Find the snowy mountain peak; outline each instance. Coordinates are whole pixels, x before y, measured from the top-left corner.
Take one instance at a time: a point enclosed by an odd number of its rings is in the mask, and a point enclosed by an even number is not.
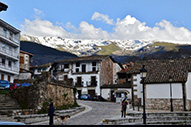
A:
[[[21,35],[21,41],[30,41],[34,42],[50,47],[55,48],[59,50],[66,51],[70,52],[79,56],[88,55],[90,55],[98,53],[105,47],[104,50],[105,50],[108,48],[106,47],[111,48],[112,52],[116,53],[118,54],[117,50],[121,50],[124,53],[135,51],[143,47],[151,44],[154,42],[156,42],[156,40],[102,40],[104,39],[94,40],[76,39],[68,39],[60,37],[34,37],[26,35]],[[108,53],[107,51],[106,53]]]

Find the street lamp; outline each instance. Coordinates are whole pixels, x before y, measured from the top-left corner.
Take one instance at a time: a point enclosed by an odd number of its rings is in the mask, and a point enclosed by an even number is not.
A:
[[[173,77],[169,76],[170,88],[170,95],[171,107],[171,112],[173,112],[173,106],[172,93],[172,88],[171,81],[172,83],[172,78]]]
[[[145,91],[144,87],[145,85],[144,81],[146,77],[147,73],[147,69],[146,71],[145,66],[144,64],[142,68],[140,71],[142,82],[143,86],[142,84],[143,88],[143,124],[146,124],[146,118],[145,105]]]

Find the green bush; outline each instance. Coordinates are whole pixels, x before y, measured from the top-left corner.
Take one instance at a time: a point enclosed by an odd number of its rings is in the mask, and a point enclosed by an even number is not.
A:
[[[10,90],[0,90],[0,94],[4,94],[8,95],[10,92]]]

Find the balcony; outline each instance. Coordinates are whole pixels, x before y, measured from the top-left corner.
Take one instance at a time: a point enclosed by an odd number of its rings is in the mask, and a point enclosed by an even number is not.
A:
[[[75,86],[78,87],[83,87],[82,83],[75,83]]]
[[[9,56],[14,59],[17,60],[19,59],[19,54],[12,51],[8,50],[4,48],[0,48],[0,53],[1,53],[6,56]]]
[[[0,70],[3,71],[11,73],[18,74],[19,72],[19,68],[15,66],[8,66],[10,65],[0,63]]]
[[[92,81],[88,87],[96,87],[97,85],[97,81],[93,82]]]
[[[7,41],[11,44],[13,44],[17,46],[18,46],[20,41],[20,37],[18,33],[18,35],[12,34],[12,37],[11,35],[7,33],[5,34],[3,30],[0,29],[0,37]],[[11,40],[11,43],[10,42]]]

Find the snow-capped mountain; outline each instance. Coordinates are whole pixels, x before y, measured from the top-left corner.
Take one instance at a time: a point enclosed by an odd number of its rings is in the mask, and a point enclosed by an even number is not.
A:
[[[106,50],[107,46],[109,47],[107,48],[111,48],[110,46],[112,45],[112,52],[113,53],[119,55],[117,54],[132,52],[132,51],[136,51],[143,47],[151,44],[156,41],[142,40],[102,40],[104,39],[96,40],[91,40],[73,39],[69,39],[58,37],[34,37],[26,35],[22,35],[21,37],[21,41],[30,41],[38,43],[43,45],[61,50],[70,52],[79,56],[87,55],[91,55],[100,52],[105,46],[104,50]]]

